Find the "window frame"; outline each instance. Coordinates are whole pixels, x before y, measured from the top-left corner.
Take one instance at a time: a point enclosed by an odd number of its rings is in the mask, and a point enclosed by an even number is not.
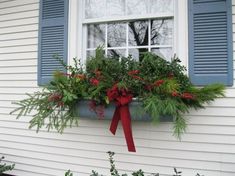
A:
[[[149,19],[164,18],[162,17],[172,18],[172,13],[162,13],[157,16],[152,14],[140,15],[136,15],[128,16],[128,18],[124,17],[113,17],[102,19],[86,19],[83,23],[84,16],[83,9],[84,7],[83,0],[70,0],[69,11],[69,18],[68,51],[68,63],[72,65],[72,58],[76,57],[80,59],[83,64],[86,62],[85,56],[86,50],[85,46],[87,41],[85,40],[87,37],[86,31],[84,28],[83,24],[91,23],[98,23],[107,22],[107,20],[123,21],[128,20],[138,19],[137,20]],[[173,38],[172,49],[175,54],[181,59],[183,65],[188,68],[188,20],[187,22],[188,16],[188,11],[187,0],[174,0],[173,29]]]

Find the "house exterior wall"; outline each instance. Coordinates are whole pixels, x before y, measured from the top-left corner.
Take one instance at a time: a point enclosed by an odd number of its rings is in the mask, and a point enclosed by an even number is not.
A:
[[[183,171],[183,175],[188,176],[193,176],[200,173],[206,176],[235,176],[235,87],[226,88],[226,98],[219,99],[210,105],[207,105],[205,110],[192,111],[186,116],[188,119],[188,126],[187,133],[183,135],[182,141],[178,141],[172,134],[172,123],[163,123],[158,126],[153,125],[148,122],[133,122],[133,132],[137,150],[137,153],[128,153],[126,147],[121,127],[117,132],[116,136],[112,136],[108,130],[110,121],[100,120],[80,120],[80,126],[66,130],[62,135],[55,132],[49,132],[42,130],[37,134],[34,129],[30,130],[28,128],[30,117],[21,118],[16,120],[14,115],[8,115],[16,106],[10,103],[13,101],[19,100],[25,97],[25,93],[31,93],[38,90],[37,83],[37,54],[38,30],[39,0],[0,0],[0,153],[6,157],[6,161],[14,162],[16,166],[12,174],[19,176],[62,176],[66,170],[70,169],[79,176],[91,174],[91,170],[96,170],[100,173],[108,175],[108,171],[109,165],[106,152],[110,150],[116,152],[116,165],[122,173],[128,173],[134,170],[142,169],[147,172],[158,172],[163,176],[172,175],[174,166]],[[235,0],[233,0],[233,30],[235,33]]]

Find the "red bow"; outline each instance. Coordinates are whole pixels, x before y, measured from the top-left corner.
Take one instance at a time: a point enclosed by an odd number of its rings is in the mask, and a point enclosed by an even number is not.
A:
[[[131,125],[131,116],[129,110],[129,104],[132,100],[132,95],[128,90],[124,89],[119,90],[116,84],[112,88],[107,91],[107,95],[109,99],[109,101],[115,101],[116,107],[112,120],[110,127],[110,131],[115,135],[117,128],[119,120],[121,120],[121,121],[123,128],[126,141],[128,147],[128,151],[133,152],[135,152],[136,151],[133,139]]]

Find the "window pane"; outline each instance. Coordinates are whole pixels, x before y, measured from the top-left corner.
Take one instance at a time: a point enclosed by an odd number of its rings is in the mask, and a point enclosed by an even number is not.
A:
[[[113,16],[124,15],[125,13],[125,0],[107,0],[107,15],[110,16],[108,15]]]
[[[105,16],[106,4],[106,0],[85,0],[85,18],[96,18],[103,17]]]
[[[146,0],[128,0],[127,3],[127,11],[128,15],[135,14],[146,14],[148,11],[148,1]]]
[[[94,57],[96,52],[95,50],[88,50],[87,53],[87,58],[92,57]]]
[[[168,60],[166,61],[171,61],[171,59],[173,55],[172,56],[173,52],[172,54],[172,48],[153,48],[151,51],[157,55],[163,58],[164,59]]]
[[[137,21],[133,22],[129,22],[128,24],[129,30],[129,45],[132,46],[148,46],[148,21]]]
[[[87,31],[88,37],[87,44],[88,48],[95,48],[101,45],[104,45],[105,41],[105,25],[103,24],[92,24],[87,26]]]
[[[151,20],[151,45],[172,45],[173,35],[173,20],[171,19],[162,19],[160,20]]]
[[[119,57],[117,58],[121,57],[125,57],[126,55],[126,50],[124,49],[109,49],[107,53],[108,56]]]
[[[150,4],[151,13],[156,13],[161,12],[159,13],[168,12],[172,12],[173,14],[173,0],[150,0],[151,3]]]
[[[126,24],[124,23],[111,23],[109,24],[108,25],[108,47],[119,47],[126,46]]]
[[[134,49],[129,49],[128,51],[129,53],[127,54],[132,56],[132,59],[133,57],[136,61],[137,60],[141,61],[143,58],[143,54],[146,52],[148,52],[148,48],[138,48]]]

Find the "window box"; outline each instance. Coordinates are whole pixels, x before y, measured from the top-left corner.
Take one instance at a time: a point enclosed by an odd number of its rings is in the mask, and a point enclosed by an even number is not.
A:
[[[91,109],[89,104],[90,102],[90,100],[82,100],[77,103],[76,113],[80,118],[85,119],[100,119],[96,113]],[[135,100],[129,104],[129,108],[132,120],[141,121],[150,121],[152,120],[149,114],[143,113],[142,112],[140,113],[142,106],[142,102]],[[111,103],[110,105],[104,108],[104,118],[101,118],[107,120],[111,120],[112,118],[116,107],[114,103]],[[160,121],[163,122],[171,122],[173,121],[173,117],[171,116],[160,116]]]

